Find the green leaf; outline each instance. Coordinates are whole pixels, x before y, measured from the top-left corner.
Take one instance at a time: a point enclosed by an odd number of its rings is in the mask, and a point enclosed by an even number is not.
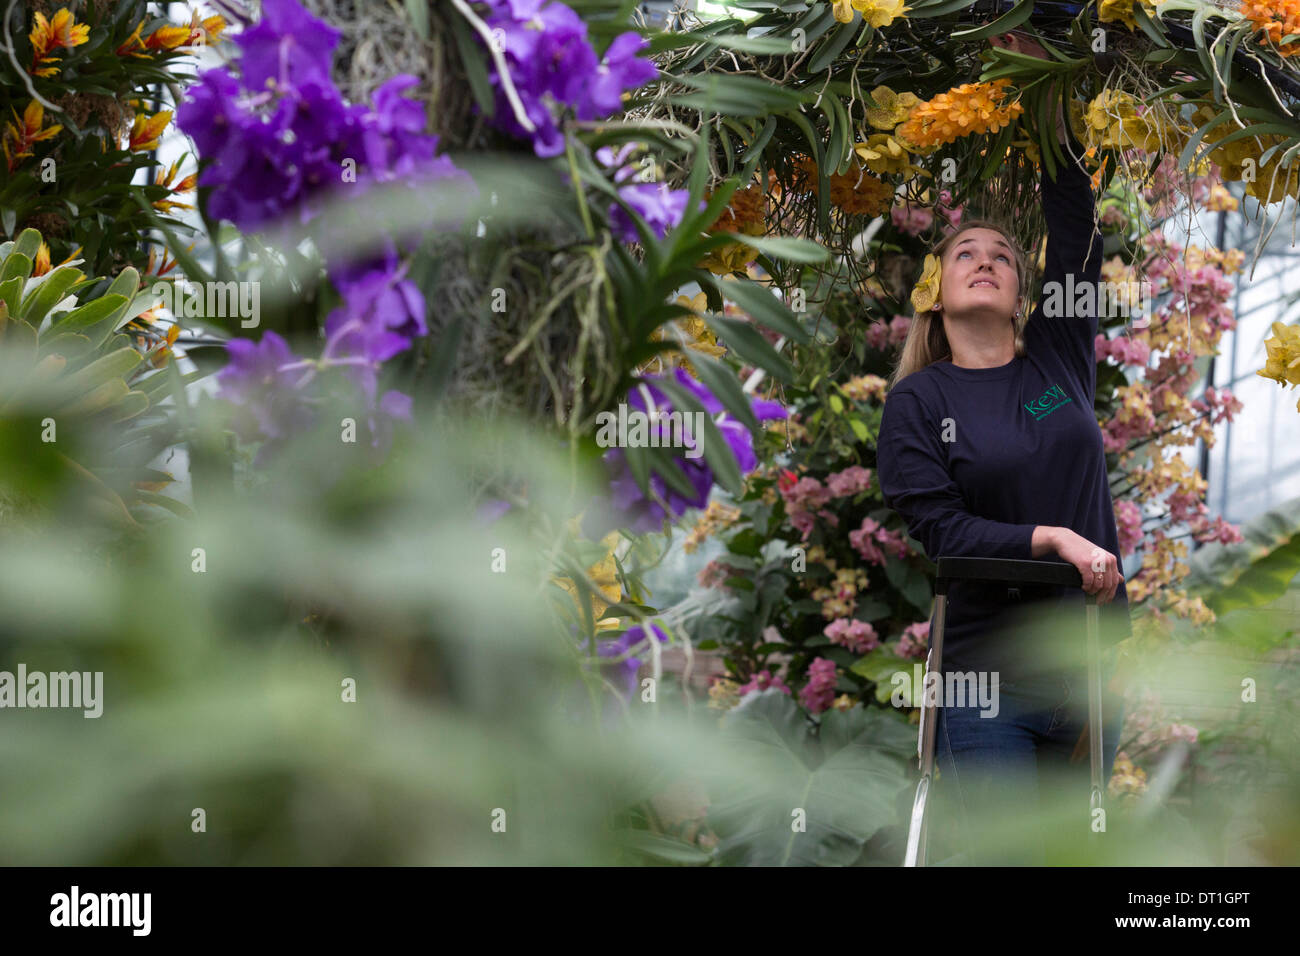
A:
[[[142,357],[135,349],[126,347],[110,353],[89,364],[69,377],[67,383],[70,388],[89,390],[108,382],[121,379],[141,362]],[[127,389],[123,382],[123,395]]]
[[[727,542],[727,549],[733,553],[756,558],[761,555],[763,539],[753,528],[746,528],[733,535]]]
[[[690,358],[700,380],[723,404],[729,413],[748,428],[756,435],[761,431],[760,423],[754,414],[748,397],[730,368],[705,355],[693,353]]]
[[[84,278],[84,273],[70,266],[60,266],[42,278],[40,284],[26,296],[19,309],[19,316],[37,329],[49,311],[67,295],[69,289]]]
[[[743,490],[741,473],[734,454],[712,418],[695,395],[674,379],[662,378],[655,382],[656,387],[662,389],[672,401],[675,410],[701,413],[700,421],[703,425],[703,437],[696,433],[693,437],[695,441],[702,444],[703,455],[712,471],[716,483],[733,496],[739,497]]]
[[[1016,4],[1010,11],[987,24],[974,28],[951,33],[950,38],[955,41],[963,42],[983,40],[1008,32],[1020,26],[1030,18],[1033,10],[1033,0],[1017,0]]]
[[[757,323],[778,332],[794,342],[803,344],[811,341],[811,336],[797,321],[793,312],[780,299],[773,295],[773,290],[747,279],[735,280],[724,280],[711,274],[702,274],[701,278],[713,286],[720,295],[733,301]]]
[[[773,348],[771,344],[749,323],[719,314],[708,314],[703,317],[706,323],[731,352],[750,364],[762,369],[783,382],[792,382],[794,378],[794,367]]]
[[[40,232],[32,228],[26,228],[17,238],[10,254],[17,254],[25,257],[29,260],[34,262],[39,250],[42,239]],[[30,277],[30,266],[25,276]],[[5,230],[11,233],[12,229]]]
[[[50,332],[56,332],[90,328],[100,323],[104,323],[120,309],[124,308],[130,302],[124,295],[106,295],[89,302],[67,313],[51,326]]]
[[[484,116],[490,119],[494,117],[496,105],[494,92],[484,60],[485,52],[472,28],[459,16],[452,16],[450,20],[451,24],[451,33],[456,45],[473,96]],[[419,0],[408,0],[408,2],[419,2]]]
[[[405,0],[405,8],[415,30],[416,35],[422,40],[429,40],[429,10],[427,0]]]
[[[729,232],[725,234],[735,241],[752,247],[765,255],[796,263],[816,264],[829,260],[831,253],[825,246],[813,240],[791,237],[759,237]]]
[[[4,305],[8,317],[14,317],[18,309],[19,299],[24,283],[24,277],[16,275],[4,281],[0,281],[0,304]]]
[[[169,496],[137,488],[134,493],[136,498],[142,502],[164,508],[181,518],[192,519],[196,516],[187,505]]]
[[[927,577],[910,565],[898,560],[891,559],[885,563],[886,576],[889,581],[911,605],[928,616],[930,612],[932,593]]]
[[[807,73],[814,74],[820,73],[827,69],[834,60],[844,49],[858,31],[860,25],[855,22],[842,24],[831,36],[820,44],[816,54],[809,62],[806,68]]]
[[[20,252],[11,252],[0,268],[0,287],[14,280],[18,279],[18,286],[20,290],[33,271],[33,262],[31,258]],[[18,303],[16,296],[14,301],[10,303],[10,315],[17,315]]]
[[[884,827],[898,824],[895,802],[911,782],[907,759],[915,750],[915,733],[902,715],[878,707],[827,711],[821,717],[820,740],[812,735],[808,723],[791,697],[775,689],[749,694],[723,718],[720,731],[734,760],[706,776],[705,786],[712,798],[707,821],[720,838],[716,853],[720,863],[733,866],[770,866],[849,865],[858,858],[867,841]],[[792,826],[795,811],[802,811],[807,830],[798,833]]]

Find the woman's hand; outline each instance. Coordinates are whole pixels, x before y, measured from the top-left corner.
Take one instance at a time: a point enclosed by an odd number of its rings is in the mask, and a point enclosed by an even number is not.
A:
[[[1119,584],[1123,579],[1117,557],[1067,528],[1053,528],[1051,538],[1055,550],[1059,557],[1079,570],[1083,580],[1082,585],[1085,593],[1097,595],[1099,605],[1113,601]]]

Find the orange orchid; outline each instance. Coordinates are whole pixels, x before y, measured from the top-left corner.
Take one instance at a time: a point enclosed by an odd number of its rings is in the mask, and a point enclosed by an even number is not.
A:
[[[76,24],[74,15],[67,9],[63,7],[49,20],[40,12],[35,12],[35,22],[29,37],[33,50],[33,64],[29,72],[36,76],[51,77],[58,74],[60,68],[54,64],[53,53],[57,48],[70,49],[88,42],[90,27],[85,24]]]
[[[173,112],[164,110],[152,116],[146,116],[140,112],[136,115],[130,132],[128,148],[132,151],[138,152],[156,149],[159,143],[159,138],[173,116]]]
[[[32,100],[26,108],[21,118],[14,109],[15,123],[7,123],[0,137],[0,145],[5,155],[8,172],[13,173],[22,158],[33,156],[31,149],[36,143],[51,139],[62,130],[62,125],[54,125],[43,129],[44,109],[38,101]]]

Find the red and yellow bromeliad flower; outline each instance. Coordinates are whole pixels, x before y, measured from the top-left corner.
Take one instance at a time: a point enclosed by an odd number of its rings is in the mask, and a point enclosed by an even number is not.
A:
[[[44,109],[38,101],[32,100],[20,118],[14,109],[14,122],[6,125],[0,136],[0,146],[5,156],[7,171],[11,174],[16,170],[22,159],[33,156],[32,147],[37,143],[51,139],[63,129],[61,125],[44,126]]]
[[[49,20],[40,12],[35,13],[34,25],[29,37],[33,50],[33,63],[29,71],[32,75],[46,78],[56,76],[60,69],[53,57],[58,49],[71,49],[88,42],[90,26],[83,24],[76,24],[74,15],[65,8],[55,13]]]
[[[922,149],[946,144],[973,133],[998,132],[1022,114],[1023,108],[1018,101],[1004,102],[1011,81],[1005,77],[989,82],[979,82],[963,84],[915,106],[906,121],[897,128],[896,135],[907,145]]]
[[[165,172],[160,168],[155,176],[155,185],[167,188],[174,197],[194,190],[197,186],[198,174],[194,173],[189,174],[173,185],[181,163],[178,158]],[[153,207],[164,213],[169,212],[173,209],[193,209],[192,205],[184,203],[169,198],[157,199],[152,203]]]
[[[136,114],[129,136],[128,149],[134,152],[148,151],[157,148],[160,136],[173,116],[173,112],[164,110],[152,116],[147,116],[141,112]]]
[[[226,26],[224,18],[218,15],[200,19],[196,10],[188,26],[166,26],[158,28],[146,38],[140,38],[146,21],[142,19],[131,36],[115,50],[118,55],[146,58],[155,52],[199,45],[210,45],[219,41]]]

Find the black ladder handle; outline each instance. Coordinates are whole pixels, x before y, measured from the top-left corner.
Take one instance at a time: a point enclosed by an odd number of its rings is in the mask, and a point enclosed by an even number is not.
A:
[[[1020,584],[1038,584],[1082,588],[1082,576],[1076,567],[1066,562],[972,557],[941,557],[937,560],[936,595],[946,595],[948,583],[953,580],[984,580]]]

